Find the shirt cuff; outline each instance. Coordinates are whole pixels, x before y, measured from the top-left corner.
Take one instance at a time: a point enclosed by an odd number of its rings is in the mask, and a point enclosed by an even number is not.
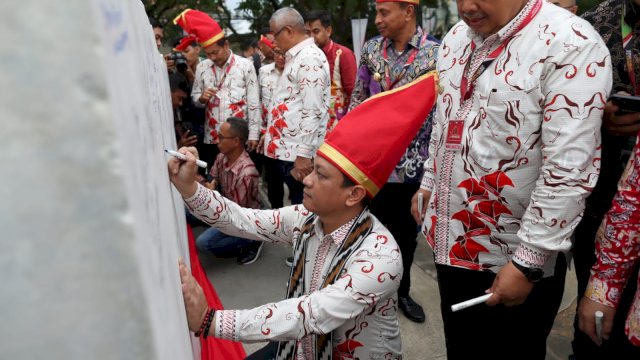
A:
[[[421,189],[429,191],[429,192],[433,192],[433,190],[435,186],[435,179],[432,173],[425,171],[422,178],[420,186]]]
[[[215,313],[215,317],[214,336],[217,338],[229,340],[234,341],[239,341],[238,337],[237,328],[237,311],[233,310],[217,310]]]
[[[315,149],[311,146],[306,145],[302,144],[299,144],[296,155],[299,157],[308,158],[310,159],[314,157]]]
[[[593,301],[610,307],[617,308],[624,286],[624,284],[615,284],[609,283],[592,275],[589,281],[585,292],[585,296]]]
[[[538,248],[522,242],[516,251],[512,259],[515,262],[522,266],[530,268],[543,268],[546,262],[551,255],[551,251],[546,250]]]
[[[203,210],[207,208],[210,198],[207,193],[207,189],[199,183],[197,185],[197,189],[194,195],[188,198],[184,199],[184,201],[188,208],[193,211]]]

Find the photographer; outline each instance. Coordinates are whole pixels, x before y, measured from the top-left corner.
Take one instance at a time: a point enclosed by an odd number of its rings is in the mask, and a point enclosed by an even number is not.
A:
[[[187,79],[191,88],[195,79],[195,73],[197,66],[204,58],[200,57],[201,47],[199,46],[195,37],[190,35],[187,35],[178,41],[174,48],[174,54],[176,54],[182,63],[183,58],[185,65],[178,69]]]

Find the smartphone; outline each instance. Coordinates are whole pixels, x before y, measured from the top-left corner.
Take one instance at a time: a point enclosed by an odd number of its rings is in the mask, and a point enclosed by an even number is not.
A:
[[[617,114],[640,113],[640,96],[633,96],[613,94],[610,98],[611,101],[621,109]]]

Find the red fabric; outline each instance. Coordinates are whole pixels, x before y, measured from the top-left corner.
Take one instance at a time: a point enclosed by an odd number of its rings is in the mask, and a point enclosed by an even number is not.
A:
[[[420,0],[376,0],[376,3],[393,2],[402,2],[417,5],[419,5]]]
[[[181,39],[179,44],[174,48],[174,51],[179,51],[181,52],[186,50],[188,46],[192,45],[193,43],[197,41],[196,37],[192,35],[187,35]]]
[[[267,38],[265,36],[261,35],[260,37],[260,41],[270,48],[273,49],[275,49],[276,46]]]
[[[173,20],[174,24],[179,26],[190,35],[193,35],[202,46],[208,46],[212,44],[208,43],[214,39],[218,39],[212,41],[216,41],[225,36],[224,32],[218,23],[207,14],[198,10],[186,9]]]
[[[437,90],[438,80],[436,72],[430,72],[408,84],[393,90],[381,93],[366,100],[347,114],[323,142],[332,147],[346,158],[380,188],[386,183],[389,176],[426,119],[432,108],[438,95]],[[352,177],[348,169],[343,168],[341,164],[324,152],[322,146],[318,149],[317,154],[335,165],[344,173],[357,183],[359,180]],[[412,101],[401,101],[405,99],[416,99]],[[376,196],[370,192],[371,197]]]
[[[227,360],[244,359],[246,354],[241,344],[237,342],[210,337],[205,340],[201,336],[200,340],[201,350],[201,360]],[[192,274],[203,289],[208,302],[209,306],[217,310],[222,310],[223,306],[200,263],[195,245],[195,241],[191,227],[188,224],[187,226],[190,260]]]
[[[340,67],[341,83],[344,89],[345,95],[346,96],[344,105],[345,109],[349,109],[350,100],[355,85],[357,68],[356,59],[352,51],[346,47],[330,40],[322,50],[325,54],[329,63],[331,80],[333,81],[336,53],[339,50],[343,51],[340,57]]]

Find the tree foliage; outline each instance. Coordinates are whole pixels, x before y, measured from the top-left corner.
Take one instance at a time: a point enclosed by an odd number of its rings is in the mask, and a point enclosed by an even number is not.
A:
[[[242,0],[237,10],[237,15],[241,18],[245,19],[251,23],[251,28],[253,32],[258,33],[269,25],[268,22],[270,17],[274,11],[280,8],[289,6],[293,7],[303,15],[307,12],[313,10],[326,10],[330,12],[332,16],[333,37],[337,42],[349,44],[351,41],[351,19],[367,17],[370,19],[369,24],[369,30],[375,31],[375,27],[373,23],[373,19],[375,15],[375,0],[302,0],[298,1],[288,0]]]
[[[165,36],[170,41],[180,36],[181,32],[177,26],[173,26],[172,20],[183,11],[188,8],[195,9],[208,13],[214,18],[225,28],[231,30],[232,34],[229,35],[235,34],[236,32],[231,23],[233,15],[226,6],[224,0],[142,0],[148,15],[154,17],[164,26]]]
[[[186,8],[191,8],[206,12],[216,19],[223,27],[230,30],[229,36],[236,37],[237,32],[233,25],[232,20],[245,20],[249,22],[251,31],[255,34],[259,34],[263,29],[267,28],[270,16],[279,8],[289,6],[294,7],[303,14],[311,10],[328,10],[332,15],[333,37],[336,41],[345,44],[351,44],[351,19],[362,18],[369,18],[366,39],[378,34],[374,24],[375,12],[375,0],[241,0],[235,13],[229,10],[225,0],[142,0],[148,14],[159,20],[165,27],[165,36],[170,39],[179,36],[180,30],[171,24],[171,20]],[[581,13],[602,2],[602,0],[577,0]],[[420,5],[433,6],[437,4],[439,0],[422,0]]]

